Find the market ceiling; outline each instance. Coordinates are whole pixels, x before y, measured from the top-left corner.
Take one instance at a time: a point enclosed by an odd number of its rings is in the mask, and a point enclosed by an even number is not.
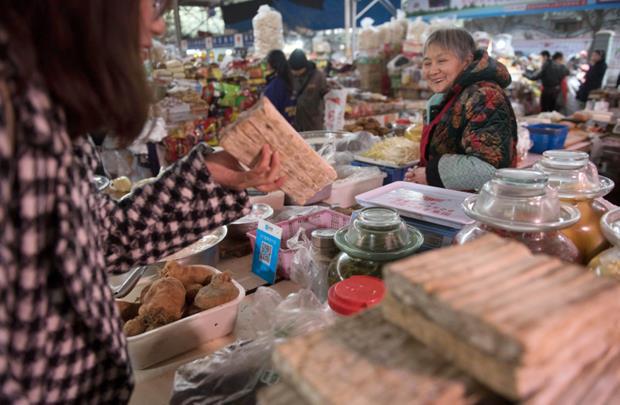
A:
[[[316,30],[324,30],[344,27],[344,0],[179,0],[179,5],[186,6],[203,6],[207,7],[222,6],[226,27],[236,29],[241,32],[252,30],[251,20],[261,4],[269,4],[282,14],[284,24],[288,27],[293,28],[301,27]],[[371,17],[378,24],[389,21],[391,15],[380,5],[374,5],[365,16]],[[358,10],[362,10],[373,0],[360,0],[358,4]],[[401,0],[390,0],[396,8],[400,7]]]

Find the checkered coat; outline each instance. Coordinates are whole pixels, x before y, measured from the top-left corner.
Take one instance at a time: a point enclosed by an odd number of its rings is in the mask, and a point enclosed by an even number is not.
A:
[[[152,262],[196,240],[208,230],[229,222],[248,212],[248,194],[224,189],[213,182],[204,164],[208,149],[200,145],[151,184],[136,190],[132,196],[118,203],[97,192],[92,180],[97,158],[93,145],[85,138],[72,141],[67,134],[62,110],[51,101],[44,86],[34,81],[22,90],[15,89],[15,71],[0,46],[0,81],[4,90],[0,100],[0,403],[123,403],[129,400],[133,381],[120,319],[105,274],[110,271],[125,271],[135,264]]]

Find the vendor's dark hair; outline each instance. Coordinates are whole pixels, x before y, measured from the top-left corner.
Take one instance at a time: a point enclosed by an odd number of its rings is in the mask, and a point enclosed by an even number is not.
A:
[[[473,56],[476,50],[476,45],[474,39],[468,31],[458,28],[446,28],[442,29],[438,29],[431,33],[427,39],[424,46],[424,53],[425,55],[430,45],[436,45],[442,48],[454,52],[463,61]]]
[[[143,127],[148,114],[150,98],[141,55],[140,36],[140,1],[136,0],[1,0],[0,27],[8,36],[8,50],[10,58],[16,65],[21,86],[38,78],[43,80],[53,99],[65,112],[70,137],[76,138],[90,131],[102,129],[113,131],[124,143],[128,143],[138,135]]]
[[[284,53],[280,50],[271,50],[267,56],[267,62],[275,72],[277,76],[284,80],[286,84],[289,91],[292,91],[293,84],[292,81],[292,75],[291,70],[286,57]]]
[[[599,57],[600,55],[602,61],[606,60],[605,59],[605,51],[600,49],[597,49],[592,52],[599,54]]]
[[[552,57],[552,60],[555,61],[559,59],[562,59],[564,56],[562,52],[555,52]]]
[[[549,51],[545,50],[544,50],[542,51],[541,51],[540,55],[545,57],[547,58],[551,58],[551,55]]]

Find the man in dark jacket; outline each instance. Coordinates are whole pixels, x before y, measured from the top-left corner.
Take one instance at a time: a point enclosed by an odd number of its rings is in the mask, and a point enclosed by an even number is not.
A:
[[[585,79],[577,93],[577,99],[583,103],[587,102],[590,91],[601,88],[607,67],[605,60],[605,52],[602,50],[596,50],[592,53],[590,62],[591,62],[589,70],[586,74]]]
[[[295,120],[295,128],[300,132],[305,131],[320,130],[324,130],[324,102],[323,97],[328,92],[327,83],[324,74],[318,69],[314,63],[308,61],[304,52],[300,49],[296,49],[289,57],[289,63],[293,77],[293,84],[294,94],[297,100]]]
[[[542,84],[542,91],[540,103],[541,105],[541,111],[546,112],[554,111],[557,109],[556,102],[561,92],[561,85],[562,81],[566,75],[566,67],[552,61],[549,52],[545,50],[540,53],[543,59],[542,69],[534,75],[526,74],[526,77],[531,80],[541,80]]]

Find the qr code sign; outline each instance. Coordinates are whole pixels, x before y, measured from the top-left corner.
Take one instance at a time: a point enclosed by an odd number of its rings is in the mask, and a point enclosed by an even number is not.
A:
[[[270,265],[272,253],[272,246],[267,243],[263,242],[260,247],[259,260],[261,262],[265,264],[266,265]]]

